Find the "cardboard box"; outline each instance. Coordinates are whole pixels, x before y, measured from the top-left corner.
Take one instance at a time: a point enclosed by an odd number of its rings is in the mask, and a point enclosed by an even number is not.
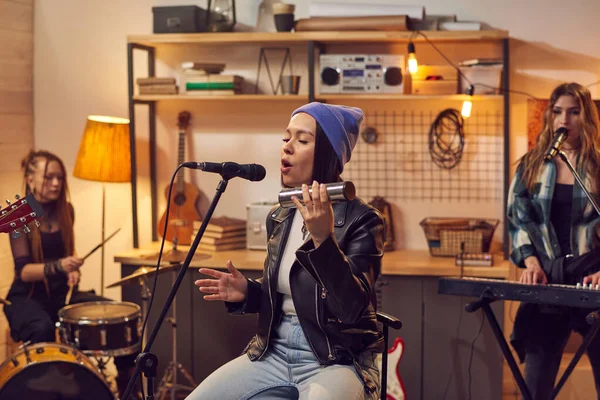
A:
[[[448,81],[444,80],[434,81],[412,80],[412,94],[417,95],[436,95],[457,94],[458,90],[458,81]]]
[[[460,67],[460,71],[470,81],[476,84],[474,92],[475,95],[500,94],[502,85],[502,77],[503,65],[473,65],[475,66],[464,67]],[[463,77],[461,75],[461,93],[464,93],[467,89],[469,85],[468,81]],[[481,85],[477,85],[478,82]]]
[[[453,66],[439,65],[419,65],[418,70],[411,78],[412,82],[411,89],[412,87],[411,93],[418,95],[437,95],[454,94],[458,93],[458,72]]]

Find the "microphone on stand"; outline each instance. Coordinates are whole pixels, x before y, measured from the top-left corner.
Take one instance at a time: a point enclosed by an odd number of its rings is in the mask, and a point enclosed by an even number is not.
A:
[[[330,201],[334,202],[341,201],[352,201],[355,197],[355,186],[350,180],[345,182],[337,182],[325,184],[326,190],[329,197]],[[292,196],[296,196],[301,203],[304,204],[302,192],[302,187],[296,188],[285,189],[279,192],[278,198],[280,205],[284,208],[288,208],[295,207],[295,205],[291,199]],[[312,197],[312,186],[308,186],[309,193]]]
[[[266,175],[266,170],[262,165],[256,164],[238,164],[234,162],[225,162],[221,163],[209,162],[184,162],[182,165],[187,168],[202,170],[206,172],[218,173],[226,180],[236,177],[238,177],[252,181],[260,181],[264,179]]]
[[[564,142],[568,136],[568,131],[565,127],[560,127],[555,133],[555,135],[544,157],[545,161],[549,161],[556,156],[559,152]]]

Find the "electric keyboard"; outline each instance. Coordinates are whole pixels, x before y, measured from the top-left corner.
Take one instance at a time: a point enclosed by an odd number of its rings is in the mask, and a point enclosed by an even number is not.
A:
[[[476,297],[483,297],[496,300],[509,300],[529,302],[533,303],[584,308],[600,308],[600,290],[586,286],[558,285],[560,284],[535,285],[492,279],[464,277],[466,278],[439,278],[438,293],[443,294]]]

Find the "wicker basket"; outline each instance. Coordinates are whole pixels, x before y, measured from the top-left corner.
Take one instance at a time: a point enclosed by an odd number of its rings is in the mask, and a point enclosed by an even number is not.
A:
[[[462,244],[464,243],[464,253],[480,253],[489,251],[492,238],[499,221],[495,219],[445,218],[429,217],[422,220],[420,224],[423,228],[430,252],[431,256],[442,256],[453,257],[460,253]]]

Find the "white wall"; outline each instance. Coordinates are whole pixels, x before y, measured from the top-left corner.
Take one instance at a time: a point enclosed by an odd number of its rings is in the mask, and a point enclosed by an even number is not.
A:
[[[144,0],[121,1],[117,0],[38,0],[35,5],[34,104],[36,146],[59,153],[72,173],[86,116],[92,113],[127,117],[127,83],[126,36],[130,34],[147,34],[152,32],[152,5],[196,4],[205,7],[206,1]],[[589,83],[600,80],[600,24],[596,23],[600,12],[600,3],[596,0],[576,0],[569,2],[554,0],[454,0],[423,0],[428,14],[455,13],[460,20],[477,20],[511,33],[511,88],[546,98],[557,83],[567,80]],[[232,179],[216,213],[245,217],[245,204],[262,199],[272,199],[279,189],[277,176],[279,136],[287,121],[290,104],[274,104],[267,110],[259,105],[246,105],[242,108],[230,103],[231,113],[227,120],[222,119],[224,105],[167,102],[159,104],[158,134],[161,201],[162,190],[176,164],[176,115],[182,109],[190,109],[197,118],[193,122],[193,148],[187,158],[202,160],[229,160],[264,163],[270,173],[265,181],[254,184]],[[76,238],[79,255],[85,253],[100,240],[101,184],[82,181],[70,176],[71,196],[76,209]],[[108,233],[121,226],[122,230],[107,246],[106,281],[111,282],[120,278],[119,265],[112,262],[112,255],[132,247],[130,189],[126,184],[107,184]],[[147,244],[151,239],[145,107],[138,107],[138,148],[139,182],[138,203],[141,245]],[[526,97],[513,94],[511,98],[511,121],[512,159],[523,153],[526,143]],[[99,253],[87,261],[83,276],[83,287],[99,289]],[[259,0],[238,0],[238,20],[247,26],[255,23]],[[203,173],[193,178],[207,196],[212,197],[218,178]],[[194,49],[180,48],[166,53],[165,62],[158,65],[158,73],[172,73],[171,60]],[[308,2],[297,0],[297,17],[307,16]],[[138,55],[135,60],[142,76],[144,55]],[[110,289],[106,294],[117,299],[119,291]],[[414,0],[396,1],[390,3],[416,4]],[[591,93],[599,94],[597,85]],[[300,52],[296,61],[302,61]]]

